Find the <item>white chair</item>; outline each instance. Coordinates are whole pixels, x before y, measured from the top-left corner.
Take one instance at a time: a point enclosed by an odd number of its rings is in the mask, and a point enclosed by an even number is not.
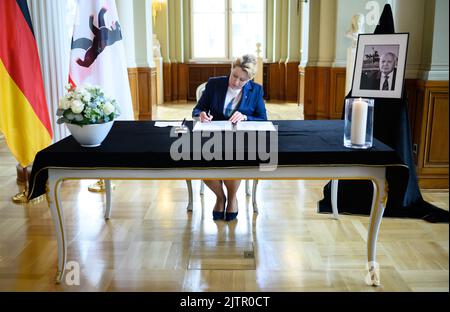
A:
[[[198,102],[205,89],[207,83],[205,82],[201,84],[197,87],[196,92],[196,101]]]
[[[250,191],[250,182],[249,180],[245,180],[245,188],[246,196],[252,196],[252,201],[253,209],[254,213],[258,213],[258,209],[256,199],[256,195],[258,180],[254,179],[256,180],[253,180],[253,184],[252,191]],[[189,195],[189,201],[187,209],[188,211],[192,211],[193,209],[193,197],[192,182],[191,180],[187,180],[188,191]],[[198,102],[202,95],[204,91],[206,86],[206,82],[199,85],[196,90],[196,98],[197,102]],[[204,195],[204,187],[205,185],[202,179],[200,182],[200,195]]]

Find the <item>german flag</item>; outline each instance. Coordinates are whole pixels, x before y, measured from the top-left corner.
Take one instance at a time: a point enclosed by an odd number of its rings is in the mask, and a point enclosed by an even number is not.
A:
[[[41,70],[36,43],[26,0],[0,0],[0,130],[5,136],[8,147],[21,166],[26,167],[32,163],[37,152],[51,144],[53,134],[49,117],[44,90]]]

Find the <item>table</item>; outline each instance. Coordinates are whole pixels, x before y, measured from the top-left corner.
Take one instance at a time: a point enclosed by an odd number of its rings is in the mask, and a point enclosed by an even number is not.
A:
[[[175,135],[169,128],[156,128],[153,121],[117,121],[105,141],[98,148],[83,148],[71,136],[60,141],[39,152],[35,159],[30,177],[29,200],[46,193],[56,232],[58,248],[58,263],[56,282],[60,282],[64,274],[66,262],[67,248],[63,209],[61,202],[61,181],[72,179],[147,179],[162,180],[226,179],[262,179],[266,180],[289,179],[353,179],[372,180],[374,187],[374,193],[369,225],[367,245],[367,255],[370,284],[376,285],[380,283],[376,265],[376,242],[387,196],[387,186],[385,180],[386,166],[396,166],[408,170],[393,150],[374,138],[374,146],[368,150],[347,149],[343,145],[343,121],[273,121],[279,131],[271,133],[245,134],[252,138],[243,145],[237,143],[237,133],[231,134],[235,140],[231,146],[231,154],[223,132],[221,144],[215,144],[216,159],[210,159],[212,154],[201,153],[215,135],[220,136],[218,132],[205,137],[195,138],[192,133]],[[190,150],[179,149],[180,153],[174,153],[174,146],[183,141],[191,146]],[[108,195],[106,202],[105,218],[110,218],[111,197]],[[275,156],[277,161],[274,170],[259,165],[274,162]],[[251,152],[260,151],[262,147],[266,148],[267,154],[258,152],[255,159]],[[110,183],[106,183],[107,194],[111,193]],[[239,152],[244,154],[245,158],[237,160]],[[188,127],[192,130],[192,123],[187,123]],[[186,158],[177,160],[181,155]],[[195,147],[200,144],[200,150]]]

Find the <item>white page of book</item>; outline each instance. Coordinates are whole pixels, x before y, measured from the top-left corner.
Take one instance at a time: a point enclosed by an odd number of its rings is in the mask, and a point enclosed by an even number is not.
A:
[[[238,122],[236,126],[236,131],[276,131],[276,129],[273,124],[272,122],[264,121],[245,121],[243,122]]]
[[[182,122],[183,121],[156,121],[154,125],[156,127],[177,127],[181,126]]]
[[[194,132],[199,131],[277,131],[272,122],[264,121],[247,121],[239,122],[234,125],[228,121],[213,121],[207,122],[202,123],[197,121],[193,129]]]
[[[222,121],[214,121],[214,120],[210,122],[196,122],[193,129],[193,132],[200,131],[231,131],[233,130],[233,126],[231,122],[226,120]]]

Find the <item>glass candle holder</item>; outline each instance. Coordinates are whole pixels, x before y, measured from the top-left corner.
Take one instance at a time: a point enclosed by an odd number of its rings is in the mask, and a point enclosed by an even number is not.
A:
[[[349,148],[366,149],[372,147],[373,141],[373,123],[374,103],[374,99],[358,98],[347,98],[345,101],[345,113],[344,136],[344,146]]]

